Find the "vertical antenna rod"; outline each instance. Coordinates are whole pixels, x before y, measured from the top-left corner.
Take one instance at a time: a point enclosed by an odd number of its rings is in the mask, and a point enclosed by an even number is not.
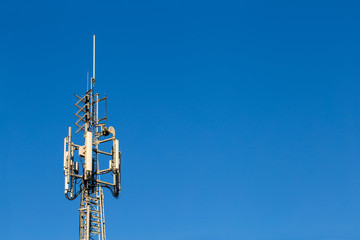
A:
[[[93,77],[95,80],[95,33],[93,36]]]

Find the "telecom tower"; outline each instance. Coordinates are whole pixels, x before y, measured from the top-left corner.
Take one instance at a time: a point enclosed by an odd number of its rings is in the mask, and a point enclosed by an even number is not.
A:
[[[79,222],[79,240],[86,240],[94,239],[101,240],[106,240],[105,224],[103,188],[108,188],[116,199],[119,195],[121,190],[121,154],[119,151],[119,142],[116,138],[114,126],[106,127],[105,123],[107,120],[106,106],[107,98],[106,93],[103,98],[99,98],[99,94],[94,92],[95,78],[95,35],[93,35],[93,76],[90,83],[90,89],[81,97],[76,95],[77,101],[75,105],[79,110],[74,115],[79,119],[74,123],[78,128],[75,133],[83,132],[84,140],[84,145],[79,145],[72,142],[71,129],[70,126],[68,135],[64,140],[64,164],[65,186],[65,195],[67,199],[73,200],[80,195]],[[99,103],[104,103],[105,106],[104,117],[99,120]],[[109,162],[108,168],[99,169],[107,159]],[[104,151],[103,147],[111,148],[110,152]],[[104,178],[111,179],[112,175],[112,183],[104,180]]]

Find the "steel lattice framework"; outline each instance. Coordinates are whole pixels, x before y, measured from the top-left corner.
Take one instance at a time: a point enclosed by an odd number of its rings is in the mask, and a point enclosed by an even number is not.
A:
[[[81,198],[79,212],[79,240],[86,240],[94,239],[102,240],[106,240],[103,188],[108,188],[116,199],[119,195],[121,190],[121,154],[119,151],[119,142],[116,138],[114,127],[106,127],[107,115],[106,106],[107,98],[106,93],[103,98],[99,98],[99,93],[94,94],[95,77],[95,34],[93,37],[93,77],[91,78],[90,89],[81,97],[76,95],[77,101],[75,105],[78,110],[74,115],[79,119],[74,123],[77,127],[76,133],[83,133],[85,142],[84,145],[79,145],[72,142],[71,126],[69,132],[64,141],[64,163],[65,185],[65,195],[68,200],[75,200],[80,194]],[[105,107],[104,117],[99,120],[99,103],[104,103]],[[108,168],[100,169],[100,162],[105,160],[109,160],[109,164]],[[111,152],[104,151],[102,145],[109,147],[109,143],[112,143]],[[112,182],[100,179],[110,175],[112,176]],[[75,156],[77,151],[78,157]]]

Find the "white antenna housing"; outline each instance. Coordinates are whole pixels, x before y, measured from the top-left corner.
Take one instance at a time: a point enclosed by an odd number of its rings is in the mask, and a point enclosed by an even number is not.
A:
[[[116,138],[114,141],[113,139],[113,153],[112,151],[113,163],[114,165],[112,167],[113,172],[116,173],[119,169],[120,164],[119,147],[119,142]]]
[[[92,172],[92,132],[88,131],[86,131],[85,134],[85,179],[88,179],[90,176]]]

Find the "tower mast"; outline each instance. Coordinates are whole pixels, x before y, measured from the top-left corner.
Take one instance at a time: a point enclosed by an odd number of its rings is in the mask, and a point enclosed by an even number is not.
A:
[[[93,35],[93,76],[91,79],[90,89],[86,91],[85,95],[80,97],[75,94],[77,101],[75,105],[78,110],[75,115],[78,119],[75,123],[78,129],[75,133],[83,132],[84,140],[84,145],[79,145],[72,142],[71,131],[71,127],[69,127],[69,135],[65,138],[64,145],[64,163],[65,185],[65,197],[72,201],[80,195],[79,222],[79,240],[86,240],[94,239],[102,240],[106,240],[105,222],[104,199],[103,188],[108,188],[116,199],[119,195],[121,190],[121,175],[120,171],[121,161],[121,155],[119,151],[119,142],[116,138],[114,127],[106,128],[107,114],[106,108],[107,98],[106,93],[103,98],[99,99],[99,93],[94,94],[95,78],[95,35]],[[104,102],[105,108],[105,116],[99,120],[99,103]],[[112,143],[111,151],[100,150],[107,141]],[[100,178],[108,175],[112,175],[112,182],[106,182]],[[104,164],[104,160],[109,160],[109,165],[105,168],[101,168]],[[75,152],[78,152],[78,156],[76,156]]]

